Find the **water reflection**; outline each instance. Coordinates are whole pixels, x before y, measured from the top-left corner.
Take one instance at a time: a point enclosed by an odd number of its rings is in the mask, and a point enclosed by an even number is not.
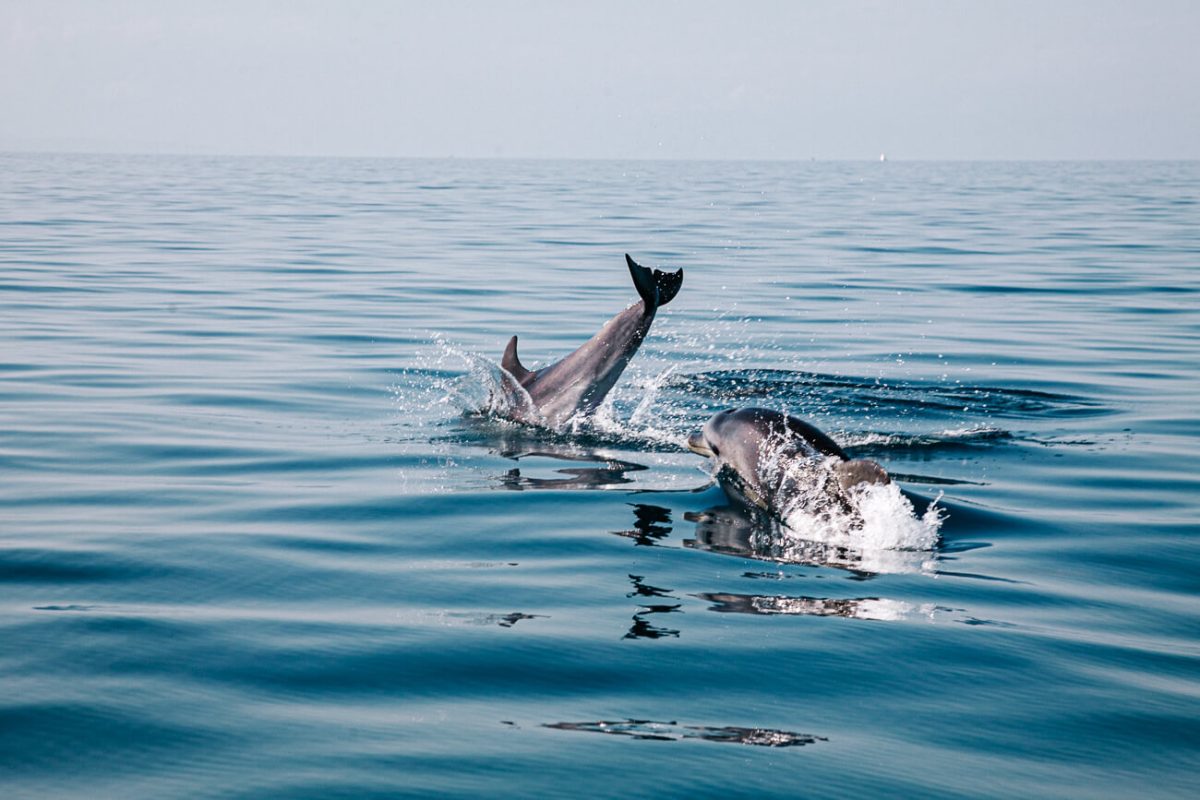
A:
[[[636,546],[652,546],[666,538],[672,530],[670,509],[660,506],[648,504],[630,504],[634,509],[635,521],[631,530],[611,531],[615,535],[631,538]]]
[[[633,617],[633,623],[623,639],[656,639],[669,637],[678,638],[680,634],[679,630],[653,624],[646,618],[651,615],[660,614],[680,613],[682,603],[669,604],[665,603],[642,603]],[[634,589],[626,594],[627,598],[654,598],[676,599],[670,595],[671,589],[662,588],[645,583],[643,576],[629,574]]]
[[[626,594],[627,598],[637,597],[658,598],[671,598],[670,592],[673,590],[656,587],[645,583],[643,576],[633,575],[628,576],[633,585],[634,590]]]
[[[786,615],[827,616],[880,621],[893,621],[907,618],[920,614],[932,617],[935,612],[943,610],[932,606],[918,606],[904,602],[873,597],[855,598],[828,598],[757,595],[730,593],[703,593],[695,596],[711,603],[709,610],[722,613],[737,613],[757,615]]]
[[[517,466],[496,477],[499,487],[510,490],[551,489],[558,490],[603,489],[633,484],[635,480],[628,473],[645,472],[649,467],[618,456],[615,452],[550,431],[498,421],[487,417],[466,416],[460,420],[454,438],[456,442],[473,441],[500,456],[519,462]],[[562,466],[556,462],[567,462],[573,466]]]
[[[640,614],[633,616],[633,623],[628,631],[622,638],[627,639],[644,639],[677,638],[681,635],[679,630],[655,625],[650,622]]]
[[[641,740],[666,741],[677,741],[685,739],[698,739],[715,742],[770,747],[787,747],[808,745],[821,741],[829,741],[826,737],[775,729],[728,726],[715,727],[711,726],[682,725],[676,722],[661,722],[639,719],[627,719],[610,721],[545,723],[544,727],[561,730],[588,732],[629,737]]]
[[[439,620],[449,624],[484,625],[496,625],[506,628],[513,628],[519,621],[547,618],[547,615],[516,612],[505,614],[478,612],[443,612],[438,615]]]
[[[782,564],[795,564],[842,569],[853,573],[854,577],[865,580],[879,573],[907,573],[931,571],[933,566],[933,555],[926,551],[858,548],[845,544],[803,539],[766,514],[752,507],[740,505],[722,505],[699,512],[686,512],[684,519],[696,524],[693,538],[684,540],[683,547],[721,554]]]
[[[631,462],[610,459],[597,466],[560,468],[553,471],[556,476],[561,475],[566,477],[540,477],[523,473],[519,467],[513,468],[499,478],[500,485],[506,489],[520,491],[528,489],[554,489],[563,490],[586,489],[601,489],[632,483],[633,479],[626,476],[626,473],[647,470],[645,466]],[[572,457],[542,453],[530,453],[529,456],[547,456],[559,459],[591,462],[597,459],[584,456]]]

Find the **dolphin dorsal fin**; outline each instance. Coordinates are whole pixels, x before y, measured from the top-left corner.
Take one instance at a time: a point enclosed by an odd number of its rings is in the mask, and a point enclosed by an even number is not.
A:
[[[681,285],[683,277],[682,268],[673,273],[668,273],[657,270],[652,270],[639,264],[626,253],[625,258],[637,290],[648,310],[655,309],[670,302],[675,296]]]
[[[517,352],[517,343],[518,337],[514,335],[508,342],[501,360],[501,364],[502,368],[511,374],[520,384],[524,384],[532,373],[521,364]]]

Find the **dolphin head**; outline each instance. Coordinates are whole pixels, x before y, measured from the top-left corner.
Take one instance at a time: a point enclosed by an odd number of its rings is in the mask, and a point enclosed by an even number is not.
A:
[[[727,409],[716,414],[707,421],[700,430],[695,431],[688,437],[687,446],[693,452],[709,458],[720,458],[721,448],[721,442],[729,433],[731,415],[737,410]]]
[[[755,409],[727,409],[712,416],[701,429],[690,435],[687,442],[688,448],[693,452],[709,458],[743,476],[757,475],[758,461],[765,451],[767,439],[777,434],[769,420],[764,420]]]

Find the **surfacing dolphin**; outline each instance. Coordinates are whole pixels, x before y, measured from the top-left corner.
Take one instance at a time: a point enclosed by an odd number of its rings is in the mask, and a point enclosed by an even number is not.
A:
[[[742,408],[719,412],[706,422],[702,429],[689,437],[688,446],[693,452],[715,459],[719,468],[718,477],[722,486],[733,499],[764,510],[786,522],[791,512],[825,513],[831,509],[856,517],[857,513],[851,500],[851,489],[862,484],[889,484],[891,479],[878,463],[868,460],[851,460],[833,440],[813,426],[793,416],[764,408]]]
[[[560,427],[574,416],[593,412],[611,390],[647,334],[659,307],[671,301],[679,290],[683,277],[683,269],[670,273],[649,269],[638,264],[627,254],[625,258],[634,283],[641,299],[612,318],[587,342],[557,363],[535,371],[528,370],[521,364],[517,354],[517,335],[511,338],[502,357],[501,366],[527,394],[534,408],[527,408],[528,404],[515,403],[511,415],[519,421]]]

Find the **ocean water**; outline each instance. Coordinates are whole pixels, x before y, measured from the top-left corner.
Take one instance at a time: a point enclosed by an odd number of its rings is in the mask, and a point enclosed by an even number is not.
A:
[[[1191,797],[1200,791],[1200,423],[1200,163],[770,163],[337,160],[5,154],[0,156],[0,786],[3,797]],[[838,541],[765,526],[732,506],[683,439],[715,410],[747,404],[794,412],[892,473],[916,511],[877,510],[871,537],[846,529]],[[516,332],[527,366],[562,357],[635,298],[622,255],[686,274],[600,417],[562,432],[520,426],[484,414],[503,344]],[[915,517],[936,498],[931,546]]]

